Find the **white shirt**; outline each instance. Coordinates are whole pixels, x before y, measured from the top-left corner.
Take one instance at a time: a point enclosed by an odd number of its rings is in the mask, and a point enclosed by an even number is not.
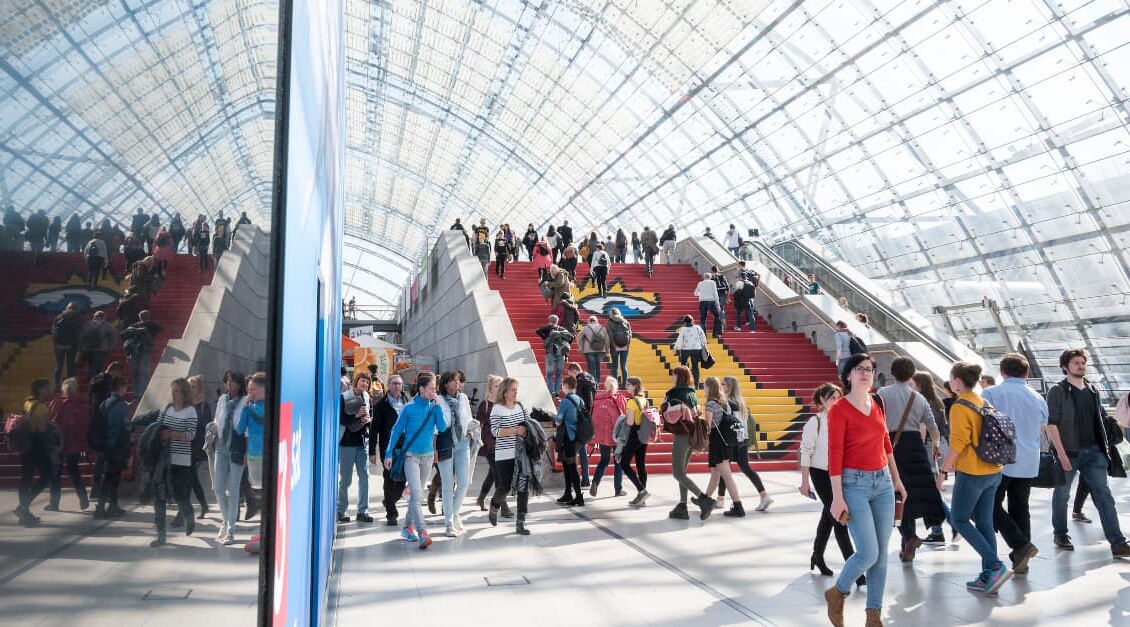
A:
[[[717,284],[711,279],[704,279],[696,285],[694,293],[697,297],[699,301],[712,301],[717,302]]]
[[[740,238],[737,229],[731,229],[725,234],[724,245],[727,248],[737,248],[740,242]]]
[[[800,449],[800,466],[828,470],[828,442],[827,411],[812,415],[803,428]]]
[[[691,326],[684,326],[680,328],[679,334],[674,345],[674,350],[700,350],[706,346],[707,339],[705,333],[701,327],[692,324]],[[712,285],[713,281],[707,281]]]

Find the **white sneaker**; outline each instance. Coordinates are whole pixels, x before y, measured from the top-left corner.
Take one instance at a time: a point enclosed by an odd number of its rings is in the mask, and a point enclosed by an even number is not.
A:
[[[741,327],[739,326],[735,326],[733,330],[736,331],[741,331]]]
[[[756,507],[756,511],[765,512],[774,501],[771,496],[766,495],[760,499],[758,506]]]
[[[222,522],[216,537],[217,541],[223,543],[228,536],[229,532],[226,522]]]
[[[644,506],[649,495],[646,489],[642,489],[633,500],[629,502],[629,506],[640,507]]]
[[[234,537],[230,531],[225,537],[221,543],[225,546],[230,546],[235,543]]]
[[[463,521],[458,513],[453,516],[453,526],[457,532],[462,532],[465,530]]]
[[[724,497],[719,496],[715,501],[715,508],[720,509],[724,509],[724,505],[725,501]]]
[[[451,538],[459,537],[455,529],[452,525],[446,525],[445,528],[445,536]]]

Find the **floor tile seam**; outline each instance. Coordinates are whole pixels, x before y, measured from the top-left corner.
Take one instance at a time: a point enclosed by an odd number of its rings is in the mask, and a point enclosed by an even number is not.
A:
[[[761,625],[770,625],[774,624],[760,614],[686,571],[605,525],[588,517],[583,513],[575,510],[571,512],[573,516],[590,524],[605,534],[627,546],[639,554],[711,596],[744,617]]]

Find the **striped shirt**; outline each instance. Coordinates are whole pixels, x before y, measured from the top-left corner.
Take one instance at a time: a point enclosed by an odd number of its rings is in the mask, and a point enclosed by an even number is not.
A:
[[[496,437],[495,450],[495,460],[498,461],[515,459],[519,436],[515,435],[504,437],[498,437],[501,429],[509,429],[523,424],[526,418],[525,412],[521,405],[517,404],[512,408],[507,408],[501,404],[495,404],[491,410],[490,419],[490,428],[492,435]]]
[[[171,465],[178,466],[191,466],[191,446],[197,427],[197,413],[193,406],[187,406],[179,410],[175,410],[171,404],[162,413],[163,428],[173,431],[188,433],[188,440],[169,440],[170,460]]]

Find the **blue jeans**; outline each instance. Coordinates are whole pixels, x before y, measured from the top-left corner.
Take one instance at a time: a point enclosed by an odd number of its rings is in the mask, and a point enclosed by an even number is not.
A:
[[[743,307],[736,307],[736,317],[735,326],[740,328],[742,324],[743,315],[747,321],[751,333],[754,329],[756,313],[753,300],[752,299]]]
[[[836,582],[837,590],[847,594],[860,575],[866,574],[867,582],[866,609],[882,609],[887,571],[887,549],[893,529],[895,506],[893,486],[889,472],[886,468],[874,471],[867,471],[845,468],[842,472],[842,491],[850,516],[848,530],[855,547],[855,553],[847,559]]]
[[[1001,480],[1000,472],[984,475],[972,475],[957,471],[951,501],[951,524],[981,556],[983,572],[997,569],[1001,564],[997,554],[995,529],[993,523],[996,492]]]
[[[1078,454],[1070,457],[1072,468],[1067,474],[1067,480],[1065,484],[1054,489],[1052,503],[1052,513],[1053,533],[1058,534],[1067,534],[1067,507],[1072,485],[1078,473],[1082,473],[1083,478],[1091,489],[1093,502],[1097,508],[1105,537],[1112,545],[1124,542],[1125,538],[1120,528],[1115,505],[1107,480],[1107,459],[1098,445],[1092,445],[1083,448]]]
[[[358,490],[357,515],[366,513],[368,508],[368,487],[367,446],[349,447],[339,446],[339,465],[338,516],[344,515],[347,511],[349,503],[349,496],[348,492],[351,485],[354,467],[358,475]]]
[[[611,361],[610,374],[617,377],[622,385],[626,382],[628,375],[626,366],[628,357],[628,348],[621,350],[613,347],[610,352]],[[619,375],[616,373],[619,369]]]
[[[148,351],[142,355],[135,357],[129,359],[130,367],[130,375],[134,390],[134,394],[136,398],[142,398],[147,387],[150,375],[150,365],[151,357]]]
[[[713,313],[715,321],[716,336],[721,335],[721,331],[724,330],[725,320],[720,307],[717,301],[699,301],[700,321],[700,325],[705,333],[707,329],[706,322],[708,313]]]
[[[441,478],[443,513],[446,525],[451,527],[454,514],[457,514],[465,497],[470,483],[469,462],[469,441],[465,439],[454,446],[451,458],[439,461],[438,466]]]
[[[546,375],[547,383],[551,395],[556,396],[560,393],[565,359],[565,355],[554,355],[548,352],[546,353]]]
[[[428,477],[431,471],[433,454],[419,455],[408,452],[405,457],[404,469],[406,478],[406,484],[409,491],[407,510],[405,516],[405,528],[413,525],[417,533],[426,531],[427,529],[422,510],[422,498],[428,482]]]
[[[586,368],[589,374],[592,375],[598,386],[602,384],[601,377],[601,365],[605,354],[602,352],[595,353],[589,352],[584,354],[586,364]]]
[[[600,455],[600,460],[593,473],[592,482],[595,483],[601,479],[608,465],[614,454],[615,447],[602,445],[599,445]],[[619,464],[614,464],[614,492],[619,493],[622,488],[623,470]]]
[[[231,464],[230,448],[221,441],[217,440],[215,450],[211,459],[212,481],[221,515],[228,528],[233,530],[238,519],[240,492],[240,485],[243,473],[243,466]]]

